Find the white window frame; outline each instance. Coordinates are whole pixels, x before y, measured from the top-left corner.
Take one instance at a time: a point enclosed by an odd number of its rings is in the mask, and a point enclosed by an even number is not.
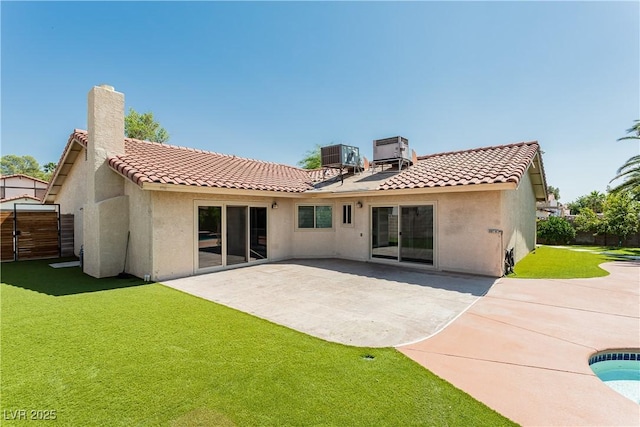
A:
[[[267,236],[267,258],[260,260],[249,261],[237,264],[227,265],[227,238],[226,234],[227,224],[227,207],[245,207],[247,211],[247,224],[246,231],[248,240],[250,233],[250,221],[249,216],[251,207],[259,207],[267,209],[267,230],[270,230],[270,218],[269,207],[271,206],[266,203],[260,203],[211,200],[204,200],[196,199],[194,202],[194,234],[193,257],[193,270],[194,274],[198,274],[220,270],[232,269],[254,264],[270,262],[271,244],[269,233]],[[199,269],[198,250],[199,252],[197,235],[199,223],[198,212],[199,207],[221,207],[221,230],[224,235],[222,241],[221,253],[222,259],[222,265],[200,268]],[[250,260],[249,247],[247,244],[247,256]]]
[[[355,206],[353,202],[349,202],[345,203],[340,203],[341,208],[340,213],[341,217],[340,219],[340,223],[342,227],[348,227],[353,228],[355,223],[354,219],[355,213]],[[347,223],[343,220],[345,220],[344,214],[345,210],[345,207],[349,207],[350,218],[350,222]]]
[[[296,203],[295,206],[295,231],[315,232],[332,231],[335,229],[335,207],[333,203]],[[314,228],[299,228],[299,207],[314,207]],[[331,207],[331,227],[323,228],[317,228],[316,207]]]

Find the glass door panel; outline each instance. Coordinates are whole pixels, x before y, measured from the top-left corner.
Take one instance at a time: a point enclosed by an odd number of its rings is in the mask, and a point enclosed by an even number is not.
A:
[[[400,244],[400,261],[423,263],[433,265],[433,206],[402,206],[400,222],[401,223]]]
[[[247,262],[247,206],[228,206],[226,209],[226,230],[227,236],[226,247],[226,265],[232,265]]]
[[[372,244],[371,253],[373,258],[398,259],[398,207],[372,207]]]
[[[198,268],[204,268],[218,266],[222,265],[222,235],[221,231],[222,225],[222,208],[218,206],[200,206],[198,209]]]
[[[250,260],[253,261],[267,258],[267,208],[263,207],[250,207]]]

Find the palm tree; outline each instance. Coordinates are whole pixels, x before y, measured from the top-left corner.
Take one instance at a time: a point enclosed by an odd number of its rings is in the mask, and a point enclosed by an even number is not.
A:
[[[629,191],[634,199],[640,200],[640,155],[637,155],[630,158],[617,170],[616,175],[610,182],[614,181],[621,178],[625,178],[623,182],[612,189],[611,192],[615,193],[623,191]],[[633,126],[627,130],[627,133],[632,135],[619,138],[618,141],[625,140],[640,140],[640,120],[635,120]]]
[[[631,128],[627,129],[626,133],[631,134],[633,135],[631,135],[619,138],[618,141],[630,139],[640,139],[640,120],[634,120],[635,123]]]

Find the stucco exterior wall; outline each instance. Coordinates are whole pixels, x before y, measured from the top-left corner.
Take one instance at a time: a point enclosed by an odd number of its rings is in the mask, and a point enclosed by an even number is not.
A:
[[[527,171],[523,176],[517,189],[509,191],[503,191],[501,206],[503,220],[505,249],[514,248],[515,261],[517,262],[535,248],[536,240],[536,207],[534,191],[531,180]]]
[[[364,205],[363,209],[356,209],[356,213],[362,210],[366,217],[359,216],[359,222],[363,224],[361,228],[357,228],[354,240],[343,239],[343,250],[347,252],[355,250],[359,259],[369,259],[370,245],[370,209],[372,205],[397,205],[434,204],[434,251],[435,259],[433,269],[496,276],[500,275],[500,241],[498,235],[487,232],[491,228],[498,228],[500,224],[500,192],[495,191],[443,193],[416,196],[400,196],[370,197],[363,199]],[[366,238],[364,243],[359,236],[361,231]]]
[[[433,266],[410,264],[415,267],[492,276],[501,276],[503,266],[503,250],[515,244],[517,256],[524,256],[535,243],[535,202],[531,182],[527,175],[517,190],[505,191],[462,192],[393,196],[386,194],[377,197],[341,198],[327,199],[309,198],[303,199],[266,196],[223,196],[166,192],[145,192],[133,187],[126,192],[131,198],[132,249],[139,259],[130,258],[132,273],[138,275],[150,273],[155,280],[191,275],[197,272],[196,205],[242,205],[267,207],[268,223],[268,257],[271,262],[292,258],[337,257],[363,261],[380,261],[370,257],[371,233],[371,206],[415,205],[434,204],[434,238],[435,260]],[[333,229],[297,229],[297,209],[298,205],[331,205],[333,213]],[[347,203],[352,204],[352,226],[342,226],[342,206]],[[490,233],[490,229],[503,230],[504,234]],[[277,209],[270,208],[274,200],[278,205]],[[148,217],[152,218],[150,228],[146,222]],[[357,202],[362,202],[363,208],[357,208]],[[152,271],[142,271],[151,265]]]
[[[142,278],[147,274],[151,275],[152,269],[152,219],[154,214],[152,206],[152,192],[142,191],[138,185],[126,180],[125,189],[125,193],[129,199],[129,230],[130,235],[127,262],[127,272],[136,276]]]
[[[129,202],[128,195],[107,199],[97,203],[89,203],[84,206],[84,212],[86,216],[84,223],[84,235],[88,237],[84,242],[84,257],[83,272],[98,278],[115,276],[124,270],[127,235],[129,224]]]
[[[335,200],[335,230],[336,230],[334,243],[336,257],[360,261],[366,261],[369,259],[370,245],[370,208],[362,198],[351,199],[346,198]],[[352,204],[352,226],[342,225],[342,206],[346,204]],[[362,202],[362,208],[357,207],[358,202]]]
[[[244,196],[223,196],[193,193],[151,192],[150,199],[152,214],[152,225],[150,247],[152,267],[151,276],[154,280],[160,280],[191,275],[197,272],[196,259],[196,205],[237,205],[260,206],[267,208],[268,248],[268,259],[274,261],[291,258],[292,254],[291,236],[292,232],[292,200],[284,198]],[[278,203],[278,209],[270,208],[274,200]]]
[[[83,207],[86,201],[87,195],[87,181],[86,177],[87,169],[87,163],[85,159],[85,151],[83,148],[78,155],[66,178],[64,183],[56,197],[54,203],[60,204],[60,214],[74,214],[74,255],[79,256],[81,247],[83,243],[83,222],[84,212]]]
[[[337,256],[336,237],[337,233],[336,231],[339,226],[338,204],[333,200],[309,199],[297,199],[292,202],[289,208],[292,218],[291,224],[289,231],[292,235],[292,256],[296,258],[314,258],[333,257]],[[332,228],[320,229],[301,229],[297,228],[297,213],[299,205],[308,206],[332,206]]]

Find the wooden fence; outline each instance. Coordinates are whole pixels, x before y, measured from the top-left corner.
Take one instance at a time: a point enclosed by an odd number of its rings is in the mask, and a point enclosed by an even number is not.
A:
[[[17,210],[0,212],[1,231],[0,259],[4,261],[51,258],[73,255],[74,232],[73,227],[73,215],[59,215],[57,205],[55,211],[35,210]]]

